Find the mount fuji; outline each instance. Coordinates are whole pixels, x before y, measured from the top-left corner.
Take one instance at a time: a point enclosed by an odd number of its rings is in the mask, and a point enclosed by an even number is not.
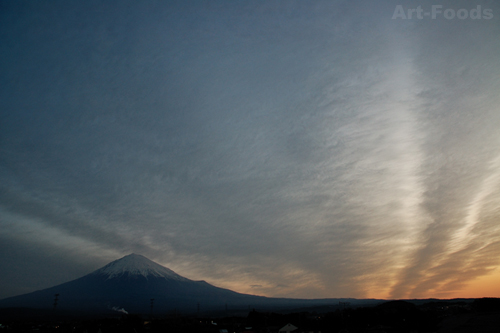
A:
[[[0,300],[0,308],[30,308],[49,309],[53,307],[55,294],[59,294],[57,309],[90,313],[103,313],[115,311],[124,311],[136,313],[150,313],[151,309],[151,300],[154,299],[154,313],[161,313],[174,310],[183,312],[210,311],[221,311],[228,308],[232,310],[242,310],[254,307],[270,309],[325,305],[338,303],[339,299],[319,299],[315,300],[272,298],[243,294],[214,286],[204,281],[194,281],[178,275],[173,271],[154,262],[141,255],[130,254],[78,279],[46,289],[33,292]]]

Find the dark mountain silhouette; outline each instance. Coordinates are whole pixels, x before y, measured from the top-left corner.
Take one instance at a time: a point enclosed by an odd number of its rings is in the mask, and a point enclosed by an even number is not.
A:
[[[171,270],[156,263],[140,255],[130,254],[78,279],[50,288],[0,300],[0,307],[4,308],[8,307],[49,309],[53,307],[55,294],[59,294],[58,299],[57,310],[64,311],[104,312],[117,311],[125,311],[135,313],[151,313],[151,299],[153,299],[153,312],[158,313],[175,310],[182,312],[212,311],[229,309],[233,311],[238,309],[245,310],[252,308],[266,309],[307,307],[331,304],[338,304],[339,299],[327,299],[311,300],[272,298],[243,294],[216,287],[204,281],[195,281],[182,277]]]

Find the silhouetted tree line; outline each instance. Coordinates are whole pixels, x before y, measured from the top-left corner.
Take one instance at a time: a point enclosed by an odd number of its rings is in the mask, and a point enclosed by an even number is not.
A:
[[[487,312],[492,311],[499,311],[500,309],[500,298],[480,298],[482,299],[477,299],[473,301],[472,306],[473,309],[477,311]]]

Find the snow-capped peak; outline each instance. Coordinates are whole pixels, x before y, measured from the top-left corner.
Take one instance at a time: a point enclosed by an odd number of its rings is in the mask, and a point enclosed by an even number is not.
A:
[[[156,263],[141,255],[135,254],[133,253],[110,263],[98,270],[92,273],[96,275],[106,275],[108,279],[109,279],[121,276],[125,274],[129,275],[141,275],[147,278],[151,276],[184,281],[188,280],[169,269]]]

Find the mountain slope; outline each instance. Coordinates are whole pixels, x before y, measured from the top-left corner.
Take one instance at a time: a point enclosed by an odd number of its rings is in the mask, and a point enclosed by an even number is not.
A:
[[[0,308],[13,307],[38,308],[49,309],[53,307],[54,295],[59,294],[57,309],[98,313],[109,312],[115,309],[124,309],[129,312],[140,313],[150,313],[151,299],[154,299],[154,313],[164,313],[175,309],[182,312],[189,312],[231,309],[246,309],[250,307],[265,308],[284,308],[314,306],[330,304],[334,304],[339,301],[331,299],[316,300],[282,299],[242,294],[226,289],[216,287],[204,281],[194,281],[181,276],[171,270],[156,263],[140,255],[131,254],[113,262],[81,278],[46,289],[18,296],[8,298],[0,301]]]
[[[156,263],[140,255],[131,254],[113,262],[81,278],[53,287],[23,295],[8,298],[0,301],[0,307],[16,307],[53,308],[54,294],[59,294],[58,308],[99,312],[116,308],[124,308],[128,311],[139,312],[150,312],[150,299],[155,298],[155,310],[162,311],[175,309],[196,311],[199,303],[211,308],[222,303],[239,303],[244,299],[256,297],[248,295],[239,294],[225,289],[215,287],[203,281],[195,281],[182,277],[171,270]]]

